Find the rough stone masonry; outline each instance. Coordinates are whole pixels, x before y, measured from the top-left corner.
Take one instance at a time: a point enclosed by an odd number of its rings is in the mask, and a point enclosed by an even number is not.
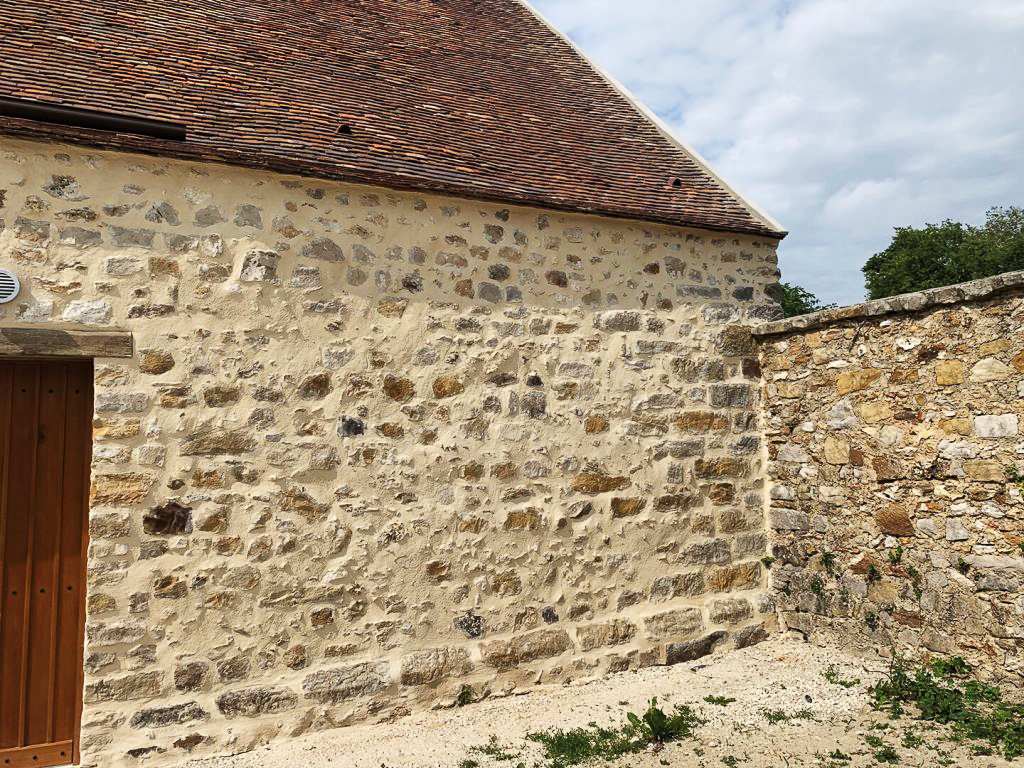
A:
[[[815,642],[846,648],[873,648],[885,654],[965,656],[984,676],[1006,681],[1019,698],[1024,675],[1024,343],[1024,273],[1016,273],[759,326],[765,379],[765,427],[769,443],[773,540],[772,582],[785,627],[805,632]]]
[[[103,767],[239,750],[304,731],[396,717],[412,709],[506,693],[523,686],[695,658],[716,648],[754,643],[773,627],[774,609],[766,594],[764,473],[759,422],[760,370],[750,334],[736,328],[774,316],[766,289],[777,276],[774,240],[329,183],[262,172],[6,139],[0,145],[0,264],[20,275],[24,293],[4,308],[3,323],[125,328],[133,334],[136,356],[129,360],[96,360],[82,760]],[[975,426],[969,419],[963,429],[1006,430],[1004,422]]]

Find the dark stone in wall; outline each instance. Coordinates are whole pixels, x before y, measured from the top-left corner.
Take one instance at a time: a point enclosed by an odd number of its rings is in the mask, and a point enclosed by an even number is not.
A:
[[[240,715],[250,717],[281,712],[294,708],[298,703],[298,695],[291,691],[283,688],[266,686],[249,688],[225,693],[218,697],[216,701],[218,708],[226,717],[231,718]]]
[[[481,637],[484,631],[484,621],[482,617],[472,613],[454,619],[454,626],[464,633],[468,638],[473,639]]]
[[[365,434],[365,424],[362,419],[344,416],[342,416],[338,428],[338,432],[340,436],[356,436]]]
[[[156,727],[164,727],[169,725],[180,724],[200,720],[205,720],[209,718],[209,714],[194,701],[173,706],[144,709],[137,712],[133,715],[129,723],[130,727],[137,729]]]
[[[154,507],[143,516],[143,527],[145,532],[152,535],[176,535],[192,533],[192,521],[191,508],[174,501]]]
[[[696,640],[686,642],[669,644],[666,648],[666,665],[672,665],[695,660],[708,655],[714,651],[717,646],[727,638],[727,633],[723,631],[717,631]]]

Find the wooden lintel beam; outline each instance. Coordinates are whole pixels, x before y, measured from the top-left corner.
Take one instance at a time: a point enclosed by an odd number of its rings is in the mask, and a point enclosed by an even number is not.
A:
[[[113,328],[93,328],[81,326],[49,326],[22,324],[0,324],[0,357],[52,357],[129,358],[133,356],[133,343],[131,331]]]

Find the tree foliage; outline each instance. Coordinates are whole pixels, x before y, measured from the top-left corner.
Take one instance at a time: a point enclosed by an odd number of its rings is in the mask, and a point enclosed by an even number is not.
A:
[[[783,282],[779,284],[773,295],[780,305],[785,317],[791,317],[806,314],[824,309],[835,307],[835,304],[823,305],[813,293],[797,285]]]
[[[890,244],[885,250],[871,257],[863,268],[868,297],[873,299],[959,283],[1005,272],[1024,269],[1024,209],[1017,207],[989,209],[984,226],[976,227],[949,220],[919,228],[909,227],[897,228]]]

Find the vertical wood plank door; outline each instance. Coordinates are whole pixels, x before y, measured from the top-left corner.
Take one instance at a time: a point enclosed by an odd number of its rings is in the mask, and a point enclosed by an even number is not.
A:
[[[58,362],[0,360],[0,768],[66,765],[76,761],[79,735],[85,596],[85,556],[93,400],[91,361]]]

